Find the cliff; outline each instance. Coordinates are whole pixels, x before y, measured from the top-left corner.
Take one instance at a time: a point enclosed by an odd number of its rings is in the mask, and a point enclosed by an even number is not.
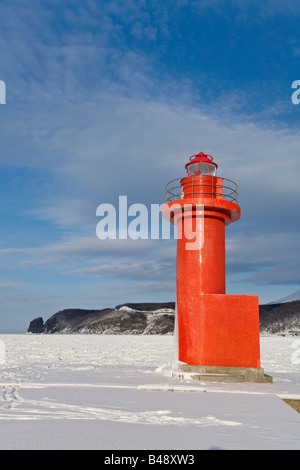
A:
[[[56,333],[67,334],[145,334],[149,335],[154,334],[172,334],[174,330],[175,304],[173,301],[168,303],[130,303],[118,305],[114,308],[107,308],[99,310],[67,309],[57,312],[45,322],[41,316],[30,322],[28,333],[45,334],[52,334]],[[283,334],[300,335],[300,300],[291,302],[263,305],[259,306],[260,312],[260,329],[261,333],[270,334]]]
[[[67,309],[58,312],[49,318],[45,323],[41,317],[36,318],[31,322],[27,331],[30,333],[40,333],[51,334],[55,333],[76,334],[82,333],[89,334],[172,334],[174,329],[174,303],[131,304],[118,305],[114,308],[109,308],[98,310]]]
[[[275,334],[283,334],[300,335],[300,299],[295,301],[282,303],[262,305],[260,307],[260,328],[261,332]]]

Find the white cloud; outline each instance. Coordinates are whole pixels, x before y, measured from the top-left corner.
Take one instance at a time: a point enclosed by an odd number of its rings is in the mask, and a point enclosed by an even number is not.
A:
[[[151,281],[155,279],[160,281],[168,279],[169,281],[175,281],[175,263],[170,260],[167,263],[163,258],[162,260],[158,259],[155,261],[146,260],[135,262],[127,258],[128,259],[121,259],[118,264],[112,262],[108,264],[99,259],[97,265],[81,267],[68,271],[69,274],[74,274],[94,276],[101,277],[101,278],[117,280],[124,279],[130,282],[134,279],[138,285],[146,280]]]
[[[79,236],[69,237],[60,242],[37,247],[29,247],[7,248],[0,249],[0,254],[3,260],[5,256],[11,257],[14,256],[18,263],[23,266],[36,266],[46,264],[56,266],[58,270],[65,272],[69,269],[71,273],[80,274],[100,274],[106,270],[119,270],[120,276],[122,273],[122,269],[136,270],[137,280],[139,277],[139,271],[143,269],[148,272],[162,269],[175,259],[175,240],[133,240],[129,239],[125,240],[98,240],[95,232],[95,237]],[[148,261],[153,259],[158,261]]]

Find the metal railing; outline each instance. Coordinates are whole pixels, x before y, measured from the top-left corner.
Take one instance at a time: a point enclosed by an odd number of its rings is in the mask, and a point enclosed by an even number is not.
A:
[[[222,199],[236,203],[238,202],[238,187],[236,183],[229,179],[218,177],[207,177],[200,179],[196,175],[195,177],[191,176],[188,181],[182,187],[181,182],[182,178],[177,178],[166,184],[166,203],[186,197],[205,197]]]

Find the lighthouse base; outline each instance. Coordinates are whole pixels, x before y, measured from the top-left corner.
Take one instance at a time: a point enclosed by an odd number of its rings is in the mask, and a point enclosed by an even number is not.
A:
[[[172,372],[172,377],[187,378],[207,382],[207,381],[214,382],[245,382],[268,383],[274,382],[271,376],[264,374],[264,370],[260,368],[226,367],[206,366],[191,366],[184,364],[180,364],[177,371]]]
[[[260,370],[259,306],[258,301],[258,296],[217,294],[199,294],[181,295],[177,292],[178,352],[179,361],[190,366],[195,366],[237,368],[249,368]]]

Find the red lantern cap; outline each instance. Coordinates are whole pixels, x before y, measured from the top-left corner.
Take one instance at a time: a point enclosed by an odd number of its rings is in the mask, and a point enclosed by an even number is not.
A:
[[[213,161],[213,157],[210,155],[200,152],[200,153],[193,155],[189,158],[190,162],[185,165],[185,168],[191,164],[194,163],[204,162],[213,164],[214,165],[218,168],[218,165],[214,162]]]

